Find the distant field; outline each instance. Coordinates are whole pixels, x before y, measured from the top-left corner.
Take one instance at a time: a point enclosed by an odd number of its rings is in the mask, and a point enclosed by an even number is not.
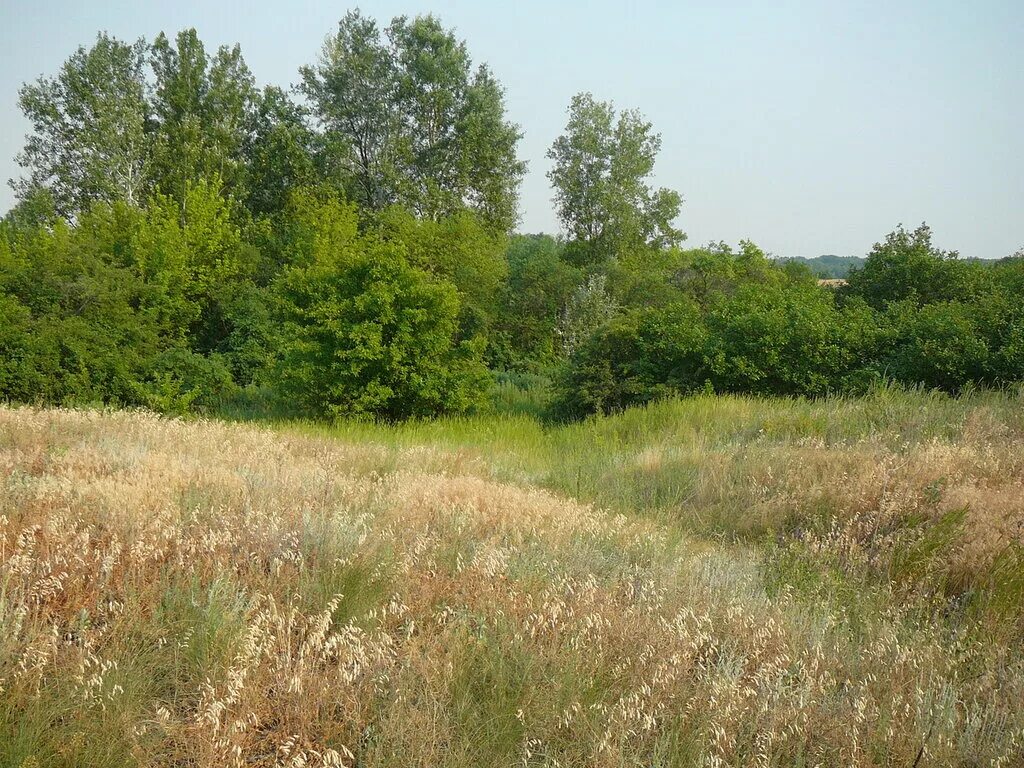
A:
[[[870,397],[813,402],[712,396],[668,402],[550,430],[525,417],[465,419],[398,426],[285,424],[269,428],[164,419],[141,413],[0,408],[0,766],[858,766],[1021,765],[1024,760],[1024,392],[945,397],[882,390]]]

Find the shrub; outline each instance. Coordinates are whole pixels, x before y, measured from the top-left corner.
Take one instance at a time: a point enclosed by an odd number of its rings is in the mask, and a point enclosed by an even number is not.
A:
[[[481,346],[470,341],[457,342],[459,303],[455,289],[408,264],[402,246],[372,237],[356,236],[335,251],[325,254],[306,267],[297,266],[284,271],[278,287],[284,341],[280,359],[279,380],[285,395],[295,398],[309,413],[321,416],[370,416],[393,419],[463,411],[481,400],[487,376],[481,360]]]
[[[985,382],[990,351],[974,320],[974,307],[958,302],[930,304],[917,309],[904,303],[893,307],[892,313],[897,341],[887,367],[893,377],[902,382],[927,386],[954,392],[968,384]]]
[[[991,273],[978,263],[961,261],[956,253],[942,251],[933,245],[931,229],[923,224],[912,232],[908,232],[901,226],[887,236],[884,242],[875,244],[863,267],[851,270],[848,276],[847,294],[864,298],[873,308],[882,309],[889,303],[908,300],[918,305],[955,300],[969,300],[984,294],[989,288]]]

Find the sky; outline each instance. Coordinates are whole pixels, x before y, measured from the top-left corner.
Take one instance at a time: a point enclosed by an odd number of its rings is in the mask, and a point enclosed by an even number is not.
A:
[[[622,108],[638,108],[662,136],[655,183],[678,190],[685,198],[678,224],[692,245],[749,238],[776,256],[862,255],[899,224],[930,223],[938,246],[981,258],[1001,258],[1024,246],[1024,0],[889,0],[642,2],[591,0],[488,2],[484,0],[361,0],[360,9],[384,24],[394,16],[432,12],[467,42],[474,61],[488,63],[505,87],[508,114],[524,133],[519,152],[530,168],[521,188],[521,232],[559,231],[548,181],[546,151],[564,127],[571,95],[585,90]],[[195,26],[208,49],[238,42],[259,84],[293,85],[300,66],[315,62],[323,41],[350,5],[314,0],[229,2],[109,0],[0,0],[0,177],[18,176],[15,158],[28,127],[16,104],[20,84],[56,72],[67,56],[102,30],[128,41]],[[0,212],[13,205],[13,192],[0,189]]]

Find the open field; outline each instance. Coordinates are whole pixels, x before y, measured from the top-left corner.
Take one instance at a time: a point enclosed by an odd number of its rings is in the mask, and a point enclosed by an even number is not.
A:
[[[142,413],[0,409],[0,766],[646,766],[1021,765],[1024,760],[1024,450],[1024,392],[944,396],[883,390],[865,398],[811,402],[698,396],[547,431],[526,418],[463,419],[380,427],[367,424],[251,426],[169,420]]]

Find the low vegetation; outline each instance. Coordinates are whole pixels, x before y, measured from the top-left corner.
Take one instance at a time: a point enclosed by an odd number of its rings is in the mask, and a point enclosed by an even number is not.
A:
[[[554,429],[518,416],[415,422],[387,428],[360,422],[282,424],[275,430],[214,422],[168,420],[144,413],[8,408],[0,413],[0,762],[14,766],[478,766],[1019,765],[1024,758],[1022,575],[1024,393],[948,396],[879,389],[860,399],[787,400],[696,395]]]

